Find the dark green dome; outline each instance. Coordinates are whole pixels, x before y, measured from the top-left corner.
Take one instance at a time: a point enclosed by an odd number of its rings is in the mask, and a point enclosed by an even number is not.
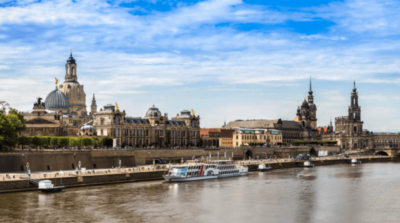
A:
[[[68,64],[76,64],[75,60],[72,55],[72,53],[71,51],[70,56],[67,61]]]

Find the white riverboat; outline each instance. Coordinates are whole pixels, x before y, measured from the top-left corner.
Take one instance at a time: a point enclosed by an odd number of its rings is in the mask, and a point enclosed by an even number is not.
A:
[[[204,163],[194,161],[190,161],[186,164],[170,166],[168,173],[163,175],[164,179],[168,182],[177,182],[194,181],[214,179],[231,177],[235,177],[239,176],[246,175],[248,171],[248,167],[242,166],[238,164],[234,164],[233,162],[225,160],[218,160]]]

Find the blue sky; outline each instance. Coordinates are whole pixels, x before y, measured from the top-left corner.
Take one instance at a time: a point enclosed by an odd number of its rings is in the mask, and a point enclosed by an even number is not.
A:
[[[323,126],[329,124],[330,117],[347,115],[353,79],[357,82],[365,128],[374,131],[399,131],[400,40],[400,1],[370,0],[321,1],[216,0],[204,1],[142,0],[117,0],[113,1],[93,0],[0,0],[0,100],[5,100],[20,110],[30,110],[37,96],[45,97],[54,87],[54,76],[63,81],[65,73],[64,67],[71,48],[78,65],[78,81],[85,86],[88,106],[91,102],[92,94],[96,94],[98,106],[116,102],[131,116],[143,116],[149,107],[154,104],[170,117],[184,109],[194,109],[201,118],[201,127],[217,127],[223,124],[224,118],[228,121],[239,119],[293,119],[298,105],[307,96],[309,77],[313,76],[313,89],[317,107],[318,125]]]

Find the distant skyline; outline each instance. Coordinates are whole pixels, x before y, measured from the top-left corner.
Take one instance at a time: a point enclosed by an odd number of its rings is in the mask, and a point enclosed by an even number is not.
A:
[[[96,94],[98,109],[108,103],[116,103],[131,116],[143,116],[153,104],[171,117],[185,109],[194,109],[197,115],[201,116],[201,127],[221,127],[223,123],[239,119],[294,119],[297,107],[308,96],[310,74],[313,82],[314,100],[317,107],[318,126],[328,126],[331,117],[346,116],[350,102],[350,93],[355,79],[360,98],[361,114],[365,129],[377,132],[381,131],[398,132],[400,121],[399,111],[400,59],[400,13],[400,1],[361,0],[327,1],[323,0],[301,1],[286,0],[268,1],[213,0],[209,1],[139,0],[51,0],[0,0],[0,101],[7,101],[13,107],[22,111],[31,110],[37,97],[45,98],[54,88],[54,77],[62,83],[65,75],[65,64],[71,48],[77,63],[78,81],[85,86],[87,105],[89,111],[92,95]]]

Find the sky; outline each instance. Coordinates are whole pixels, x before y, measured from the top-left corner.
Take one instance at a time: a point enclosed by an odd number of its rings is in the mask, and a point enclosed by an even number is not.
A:
[[[364,128],[376,132],[400,132],[399,104],[400,66],[400,2],[388,0],[348,0],[340,1],[318,0],[301,1],[295,0],[207,0],[203,1],[141,0],[0,0],[0,101],[8,101],[11,106],[21,111],[31,110],[37,97],[45,98],[54,88],[54,77],[64,81],[66,63],[71,49],[77,64],[78,81],[84,86],[89,111],[93,93],[99,108],[108,103],[116,103],[132,117],[144,116],[149,107],[154,105],[171,118],[184,109],[194,109],[201,119],[201,127],[220,127],[223,123],[239,119],[276,119],[293,120],[298,106],[308,94],[310,75],[317,109],[318,126],[327,126],[331,118],[347,115],[354,79],[358,90]]]

